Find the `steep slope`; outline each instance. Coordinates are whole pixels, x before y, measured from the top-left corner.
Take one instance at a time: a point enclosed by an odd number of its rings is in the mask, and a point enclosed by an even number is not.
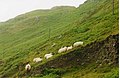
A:
[[[60,78],[65,76],[65,78],[77,78],[75,77],[82,78],[94,78],[106,78],[112,76],[113,73],[113,78],[118,77],[118,71],[119,55],[118,57],[119,51],[119,47],[118,49],[119,41],[119,36],[118,34],[116,35],[111,35],[104,40],[98,42],[94,42],[85,46],[86,47],[81,47],[77,48],[74,50],[68,53],[58,57],[57,58],[47,62],[47,63],[38,67],[31,71],[31,75],[35,76],[36,75],[41,76],[41,77],[45,75],[54,74],[59,76]],[[91,77],[88,76],[91,74]],[[84,70],[84,75],[83,73]],[[96,76],[93,75],[95,74]]]
[[[72,44],[77,41],[81,40],[81,41],[85,42],[84,46],[85,46],[95,41],[100,41],[105,39],[110,35],[118,34],[118,18],[119,20],[118,13],[118,0],[115,0],[115,13],[116,14],[112,15],[112,1],[110,0],[88,0],[83,4],[78,7],[79,8],[65,6],[61,7],[55,7],[51,9],[47,10],[38,10],[24,14],[0,24],[0,56],[1,62],[0,73],[1,77],[6,76],[4,77],[9,77],[15,75],[17,75],[18,67],[20,72],[21,70],[23,74],[24,72],[24,66],[28,60],[29,60],[33,67],[37,67],[36,68],[50,60],[44,60],[43,63],[35,64],[32,61],[33,58],[39,56],[44,57],[45,52],[46,53],[52,52],[55,54],[54,59],[58,56],[62,56],[57,54],[58,49],[62,46],[68,46]],[[50,46],[54,43],[56,43],[56,45],[54,48]],[[49,28],[50,30],[50,40],[49,37]]]

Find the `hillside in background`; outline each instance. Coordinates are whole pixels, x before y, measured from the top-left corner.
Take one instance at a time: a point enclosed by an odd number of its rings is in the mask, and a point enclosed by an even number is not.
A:
[[[32,72],[31,70],[30,75],[34,78],[38,77],[45,78],[63,78],[61,77],[68,78],[89,78],[117,78],[118,76],[118,51],[118,47],[119,41],[118,43],[119,26],[118,22],[119,16],[118,17],[119,12],[118,8],[119,4],[118,5],[118,0],[114,0],[114,16],[113,13],[112,0],[88,0],[83,4],[82,4],[77,8],[76,8],[72,6],[58,6],[51,8],[53,9],[41,10],[37,10],[24,14],[20,15],[5,22],[1,22],[0,25],[0,76],[1,78],[10,77],[26,77],[25,70],[24,68],[27,62],[31,62],[30,63],[32,67]],[[81,47],[74,48],[74,49],[65,53],[59,54],[58,53],[59,48],[63,46],[69,46],[73,44],[73,43],[78,41],[83,41],[84,45]],[[44,54],[52,52],[54,55],[52,58],[47,60],[43,58],[43,61],[39,63],[34,63],[33,60],[36,57],[40,57],[44,58]],[[53,47],[52,46],[53,44],[57,44]],[[96,56],[93,59],[92,55]],[[115,44],[115,46],[111,45]]]

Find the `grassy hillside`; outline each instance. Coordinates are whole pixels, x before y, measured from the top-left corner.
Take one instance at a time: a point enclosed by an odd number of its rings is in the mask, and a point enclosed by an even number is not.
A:
[[[112,1],[110,0],[88,0],[83,4],[81,5],[77,8],[68,6],[54,7],[52,9],[44,10],[38,10],[34,11],[24,14],[18,16],[5,22],[1,23],[0,24],[0,72],[0,76],[10,77],[14,75],[17,75],[21,70],[23,74],[24,72],[24,65],[29,61],[32,66],[37,68],[38,67],[42,64],[43,64],[50,60],[47,60],[44,59],[43,63],[36,64],[32,62],[33,58],[39,56],[44,57],[44,54],[51,52],[55,54],[55,55],[51,60],[62,55],[57,54],[58,49],[62,46],[69,46],[73,44],[74,42],[79,41],[83,41],[85,44],[82,46],[86,46],[86,45],[96,41],[101,41],[107,38],[108,36],[118,34],[118,18],[119,20],[118,13],[119,15],[118,6],[118,0],[115,0],[115,13],[113,16],[112,11]],[[57,43],[56,44],[55,48],[51,47],[53,43]],[[19,69],[20,67],[19,72],[18,71],[18,67]],[[50,36],[49,34],[50,31]]]

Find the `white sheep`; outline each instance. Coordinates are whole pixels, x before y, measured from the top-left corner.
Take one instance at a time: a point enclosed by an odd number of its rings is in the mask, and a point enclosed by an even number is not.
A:
[[[44,58],[45,57],[47,59],[51,58],[53,56],[52,53],[48,53],[50,54],[45,54]]]
[[[28,64],[25,66],[25,70],[28,72],[29,72],[31,68],[30,64]]]
[[[40,58],[35,58],[34,57],[33,62],[37,62],[35,63],[40,62],[44,59]]]
[[[69,47],[67,47],[67,51],[72,49],[74,47],[71,46]]]
[[[64,47],[59,49],[58,52],[59,53],[66,52],[67,51],[67,47],[66,46]]]
[[[79,47],[77,46],[83,45],[83,42],[79,41],[80,42],[76,42],[72,45],[75,47]]]

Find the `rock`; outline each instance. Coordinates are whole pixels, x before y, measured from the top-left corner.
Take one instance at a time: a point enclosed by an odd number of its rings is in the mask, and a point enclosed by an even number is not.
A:
[[[99,60],[97,60],[96,63],[99,63]]]
[[[108,65],[112,65],[113,63],[114,62],[110,62],[109,64],[108,62]]]
[[[84,65],[86,63],[81,63],[81,65]]]
[[[99,68],[102,67],[102,64],[99,64],[98,68],[99,66]]]
[[[57,43],[53,43],[51,47],[54,47],[56,44]]]

